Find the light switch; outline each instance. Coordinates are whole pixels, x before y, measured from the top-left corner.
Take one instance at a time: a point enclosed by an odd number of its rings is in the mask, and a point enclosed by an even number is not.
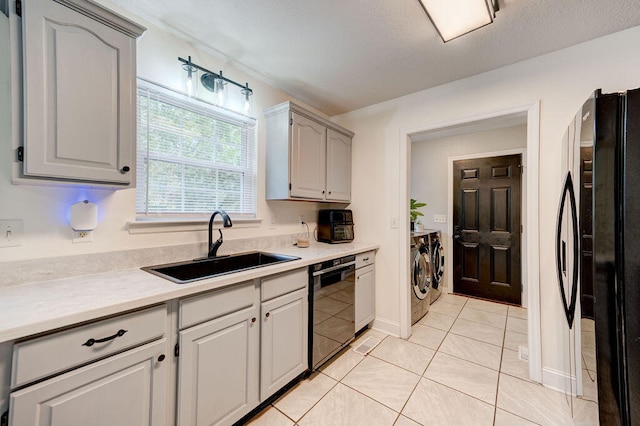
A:
[[[0,220],[0,247],[13,247],[22,245],[23,225],[23,221],[18,219],[14,219],[10,220]]]
[[[391,220],[391,228],[394,229],[398,229],[398,218],[396,217],[392,217]]]
[[[434,215],[434,222],[437,223],[446,223],[446,215]]]

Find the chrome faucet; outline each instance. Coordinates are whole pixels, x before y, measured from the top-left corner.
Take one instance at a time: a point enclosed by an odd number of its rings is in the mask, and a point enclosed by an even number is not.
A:
[[[225,211],[221,210],[216,210],[211,216],[209,223],[208,232],[208,258],[212,258],[217,257],[217,252],[219,248],[223,242],[223,235],[221,229],[218,229],[220,235],[215,243],[212,242],[212,238],[213,226],[214,217],[218,214],[222,217],[223,227],[227,228],[232,227],[232,222],[229,216]]]

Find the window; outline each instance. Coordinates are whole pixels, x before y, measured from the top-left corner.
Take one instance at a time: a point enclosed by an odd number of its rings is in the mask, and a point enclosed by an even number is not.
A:
[[[145,81],[138,79],[137,104],[137,173],[136,210],[139,217],[183,217],[207,215],[220,208],[235,216],[256,217],[256,165],[255,120],[193,99]]]

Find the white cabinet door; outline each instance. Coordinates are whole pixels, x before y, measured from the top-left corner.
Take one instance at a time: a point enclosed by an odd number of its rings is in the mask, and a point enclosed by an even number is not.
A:
[[[320,124],[296,113],[291,111],[292,122],[291,129],[291,154],[290,197],[296,197],[324,200],[325,190],[326,152],[326,128]],[[281,165],[286,168],[286,163]]]
[[[355,330],[356,332],[370,323],[375,317],[375,274],[374,265],[370,265],[356,270],[355,297]]]
[[[80,426],[147,425],[151,426],[168,424],[165,413],[165,409],[168,399],[167,375],[170,363],[169,359],[165,359],[166,339],[161,340],[133,349],[12,393],[10,397],[10,425],[17,426],[31,425]]]
[[[351,197],[351,138],[348,137],[331,129],[327,129],[327,144],[326,187],[326,199],[338,201],[350,201]]]
[[[304,288],[262,303],[261,360],[261,374],[260,397],[263,401],[291,381],[308,368],[308,291]]]
[[[134,174],[136,70],[135,37],[116,30],[52,0],[30,0],[22,2],[22,20],[24,87],[24,175],[59,179],[130,184]]]
[[[257,320],[258,310],[256,306],[190,328],[180,333],[179,377],[178,382],[178,425],[230,425],[240,419],[258,404],[259,350],[259,324]]]

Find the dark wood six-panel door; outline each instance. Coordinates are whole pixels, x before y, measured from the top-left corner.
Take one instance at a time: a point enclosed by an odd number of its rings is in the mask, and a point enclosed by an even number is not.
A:
[[[453,166],[453,289],[456,293],[519,305],[521,301],[521,180],[522,171],[521,154],[504,156],[454,161]]]

